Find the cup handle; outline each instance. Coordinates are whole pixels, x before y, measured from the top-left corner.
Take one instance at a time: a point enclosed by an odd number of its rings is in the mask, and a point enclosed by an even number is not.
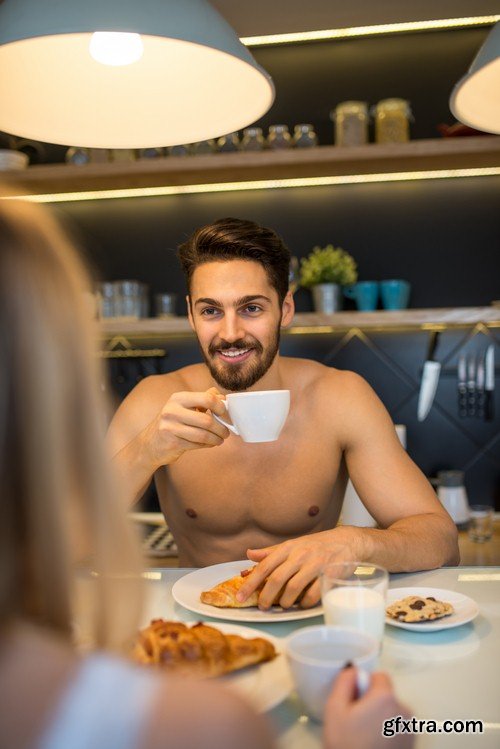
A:
[[[355,295],[354,284],[350,284],[350,285],[343,286],[343,293],[345,297],[351,299],[355,299]]]
[[[371,676],[369,672],[362,668],[356,667],[356,678],[357,684],[358,698],[363,697],[370,685],[371,680]]]
[[[228,423],[220,417],[219,416],[212,412],[212,416],[220,423],[226,427],[233,433],[238,436],[240,436],[239,433],[236,428],[232,425]],[[228,401],[224,400],[222,402],[224,405],[227,410],[227,402]]]

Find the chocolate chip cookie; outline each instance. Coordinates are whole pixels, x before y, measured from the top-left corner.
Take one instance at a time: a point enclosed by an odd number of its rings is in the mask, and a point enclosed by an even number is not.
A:
[[[403,599],[396,601],[386,608],[386,612],[389,617],[396,620],[411,623],[415,623],[438,619],[449,615],[454,612],[454,608],[450,603],[439,601],[432,597],[414,596],[408,596]]]

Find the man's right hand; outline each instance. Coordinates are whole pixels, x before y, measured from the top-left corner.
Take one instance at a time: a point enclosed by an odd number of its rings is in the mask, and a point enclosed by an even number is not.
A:
[[[158,415],[144,430],[143,437],[152,461],[157,467],[175,462],[185,451],[220,446],[231,432],[213,417],[212,413],[228,418],[223,402],[224,396],[214,387],[204,392],[177,392],[172,394]]]

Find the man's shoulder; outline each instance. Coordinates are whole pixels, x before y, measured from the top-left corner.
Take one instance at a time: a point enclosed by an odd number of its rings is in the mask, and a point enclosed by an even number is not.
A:
[[[339,369],[311,360],[290,357],[285,359],[288,375],[291,380],[299,383],[308,389],[313,388],[317,389],[322,394],[329,391],[341,392],[343,393],[353,391],[357,393],[371,389],[365,379],[353,371]]]
[[[206,378],[205,374],[206,368],[203,364],[196,364],[184,367],[174,371],[162,374],[149,376],[140,381],[133,390],[137,396],[143,398],[171,396],[174,392],[203,390],[208,387],[204,381]]]

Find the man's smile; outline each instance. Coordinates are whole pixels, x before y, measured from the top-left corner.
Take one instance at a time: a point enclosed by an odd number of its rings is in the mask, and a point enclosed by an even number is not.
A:
[[[251,354],[254,348],[228,348],[226,349],[218,349],[217,354],[219,359],[225,362],[237,363],[242,362],[247,360]]]

